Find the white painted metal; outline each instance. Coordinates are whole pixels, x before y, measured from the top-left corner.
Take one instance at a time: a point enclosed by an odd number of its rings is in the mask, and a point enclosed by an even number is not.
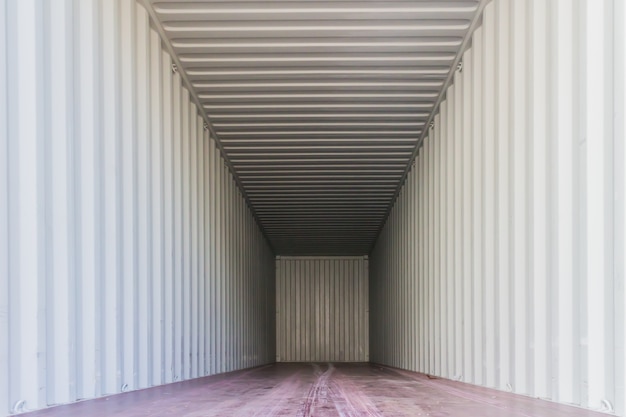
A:
[[[0,363],[5,371],[0,373],[0,409],[4,414],[9,407],[8,402],[9,387],[12,385],[10,377],[9,359],[11,353],[10,336],[11,338],[9,312],[10,288],[8,279],[10,271],[9,261],[9,241],[5,238],[0,238]],[[9,87],[6,83],[7,77],[7,54],[3,52],[7,50],[7,30],[1,30],[0,35],[0,82],[0,196],[8,196],[9,186],[8,180],[9,156],[8,139],[9,135],[8,124],[8,104],[7,100]],[[8,221],[11,208],[8,203],[0,203],[0,236],[8,236],[10,231]],[[0,8],[0,22],[6,22],[6,15],[7,9],[3,2]]]
[[[363,255],[370,250],[433,107],[479,6],[478,0],[450,1],[374,1],[363,3],[348,1],[319,1],[312,3],[290,0],[264,2],[234,1],[225,2],[205,1],[149,0],[166,36],[179,59],[248,198],[277,253],[295,255]]]
[[[615,244],[615,274],[616,284],[614,288],[614,304],[616,317],[626,317],[626,264],[624,260],[626,256],[626,179],[625,163],[626,159],[626,42],[622,41],[626,38],[626,4],[622,2],[615,2],[613,11],[615,38],[614,48],[612,52],[614,59],[614,86],[616,90],[615,101],[615,124],[614,137],[617,138],[614,150],[615,166],[615,175],[619,180],[615,182],[616,195],[615,224],[617,238]],[[626,320],[615,320],[613,330],[615,337],[616,354],[615,363],[616,411],[622,414],[626,414]]]
[[[60,0],[47,3],[20,1],[0,1],[0,139],[0,414],[30,410],[272,362],[275,357],[275,299],[274,256],[238,189],[179,75],[172,72],[172,58],[162,48],[162,38],[151,28],[148,12],[134,1],[105,0]]]
[[[368,335],[369,331],[368,282],[368,257],[289,257],[279,256],[276,260],[276,311],[277,337],[276,362],[369,362],[369,348]]]
[[[421,150],[370,257],[371,353],[372,361],[533,396],[626,415],[625,381],[626,369],[624,287],[625,196],[624,75],[626,13],[623,1],[583,1],[493,0],[484,10],[481,27],[473,34],[471,48],[464,52],[462,69],[456,72]]]
[[[464,381],[626,415],[626,242],[625,47],[626,8],[622,0],[495,0],[487,6],[458,71],[449,71],[483,2],[328,2],[238,2],[141,0],[148,12],[132,0],[0,0],[0,370],[0,412],[17,412],[271,362],[279,345],[278,360],[368,360],[368,294],[372,294],[371,349],[374,361]],[[274,257],[260,227],[283,254],[364,254],[376,239],[369,290],[364,284],[365,259],[280,258],[277,278]],[[387,211],[406,172],[419,137],[426,137],[388,218]],[[285,275],[292,263],[305,264],[294,277]],[[442,92],[447,77],[454,77],[453,85]]]

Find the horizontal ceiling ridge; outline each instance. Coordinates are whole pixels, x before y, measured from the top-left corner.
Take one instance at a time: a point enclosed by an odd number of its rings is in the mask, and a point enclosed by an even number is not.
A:
[[[236,182],[275,253],[296,252],[364,252],[374,244],[393,205],[423,137],[449,83],[455,66],[469,39],[468,31],[474,26],[484,6],[479,0],[436,1],[400,0],[375,0],[370,2],[281,0],[275,1],[141,0],[152,5],[152,17],[167,48],[183,72],[185,85],[189,87]]]

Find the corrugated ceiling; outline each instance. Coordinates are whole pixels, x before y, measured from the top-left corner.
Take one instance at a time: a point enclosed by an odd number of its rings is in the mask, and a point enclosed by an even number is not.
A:
[[[479,1],[164,1],[152,0],[153,9],[211,123],[212,128],[277,254],[366,254],[371,247],[402,179],[417,143],[479,7]]]

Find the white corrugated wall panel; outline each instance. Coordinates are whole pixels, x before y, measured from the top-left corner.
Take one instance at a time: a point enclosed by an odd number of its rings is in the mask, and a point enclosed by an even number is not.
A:
[[[293,257],[279,256],[276,260],[276,304],[277,340],[276,361],[281,362],[369,362],[368,262],[367,257]]]
[[[0,414],[38,409],[43,407],[273,362],[275,357],[275,279],[274,256],[248,208],[179,74],[172,71],[172,58],[163,50],[160,35],[150,27],[149,13],[136,1],[104,0],[57,0],[50,2],[3,0],[0,4],[0,134],[0,370]]]
[[[624,93],[615,97],[613,110],[615,115],[614,136],[622,138],[623,142],[617,142],[614,149],[616,158],[614,168],[617,173],[623,178],[626,174],[624,170],[626,143],[626,44],[623,40],[626,36],[624,28],[626,20],[626,5],[622,2],[616,2],[612,11],[614,22],[615,40],[613,44],[615,57],[614,76],[613,80],[617,89]],[[615,304],[617,309],[623,313],[622,317],[626,316],[626,288],[626,280],[625,276],[626,263],[621,263],[626,254],[624,250],[625,246],[626,234],[624,229],[625,219],[618,214],[626,212],[625,194],[626,180],[616,182],[615,187],[619,190],[617,194],[621,197],[615,211],[618,215],[615,224],[619,231],[620,238],[615,245],[615,272],[617,276],[622,278],[622,282],[618,281],[614,289]],[[617,385],[616,389],[617,395],[623,397],[626,404],[626,352],[626,320],[614,320],[614,330],[616,335],[615,343],[621,353],[616,356],[615,367],[621,370],[615,374]]]
[[[485,7],[481,26],[473,33],[471,47],[462,55],[462,68],[457,70],[405,184],[371,254],[370,284],[372,361],[485,386],[626,415],[625,290],[626,188],[624,120],[626,10],[622,0],[582,1],[494,0]]]

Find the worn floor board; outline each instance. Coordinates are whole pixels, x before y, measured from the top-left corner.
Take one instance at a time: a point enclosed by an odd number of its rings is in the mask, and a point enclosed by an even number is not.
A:
[[[28,414],[29,417],[42,416],[50,417],[107,416],[178,416],[182,417],[217,416],[408,416],[457,417],[598,417],[607,415],[442,379],[432,379],[425,375],[367,364],[276,364],[267,366],[167,385],[49,409]]]

